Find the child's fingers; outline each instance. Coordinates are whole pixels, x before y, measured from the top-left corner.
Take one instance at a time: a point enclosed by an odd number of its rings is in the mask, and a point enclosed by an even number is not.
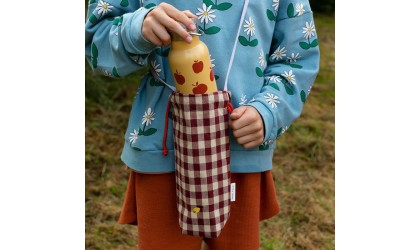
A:
[[[166,16],[162,16],[159,21],[160,21],[163,26],[168,30],[176,34],[187,42],[189,42],[188,43],[192,41],[192,38],[190,34],[176,21],[169,16],[165,15]]]
[[[195,25],[193,21],[191,20],[190,19],[186,13],[181,11],[177,9],[173,6],[169,4],[163,3],[161,4],[167,15],[177,22],[184,24],[185,27],[189,30],[195,30]],[[172,30],[175,32],[179,30],[172,26],[173,25],[172,23],[167,25],[170,25],[165,27],[167,27]],[[186,35],[181,35],[180,33],[181,37],[183,37]],[[175,28],[173,29],[170,28]]]
[[[251,134],[255,134],[262,137],[263,135],[263,129],[262,124],[258,123],[259,122],[255,122],[248,125],[237,130],[234,130],[233,133],[234,137],[237,138],[245,136]]]
[[[163,45],[163,44],[160,39],[154,32],[154,26],[158,25],[156,24],[150,26],[148,25],[143,25],[142,32],[143,37],[152,43],[157,46],[159,46]]]
[[[161,25],[157,25],[153,27],[153,32],[161,42],[164,46],[166,46],[170,45],[171,41],[171,37],[167,30]]]
[[[261,133],[251,133],[253,134],[248,134],[244,136],[237,138],[237,140],[238,144],[243,145],[248,144],[255,141],[257,143],[258,141],[261,145],[263,138]]]
[[[230,118],[234,120],[239,119],[245,112],[247,108],[246,106],[241,106],[233,110],[231,114],[230,113]]]
[[[164,45],[163,44],[159,37],[152,31],[152,33],[151,31],[147,37],[145,36],[146,39],[155,45],[160,46]]]
[[[161,3],[160,5],[148,13],[143,22],[142,31],[143,36],[148,40],[155,44],[159,46],[163,44],[168,46],[170,41],[170,36],[168,30],[173,32],[180,36],[187,42],[191,42],[192,38],[190,34],[179,24],[183,23],[188,29],[195,30],[195,25],[193,21],[187,16],[193,13],[187,14],[178,10],[174,7],[166,3]],[[160,42],[155,38],[157,37]]]
[[[247,149],[260,145],[264,139],[264,128],[261,116],[255,108],[247,106],[243,106],[236,109],[232,112],[231,117],[232,118],[229,122],[231,129],[232,127],[234,137],[235,137],[238,143]]]
[[[188,18],[194,18],[196,21],[198,19],[197,16],[192,13],[188,10],[184,10],[183,12],[186,16],[187,15]]]

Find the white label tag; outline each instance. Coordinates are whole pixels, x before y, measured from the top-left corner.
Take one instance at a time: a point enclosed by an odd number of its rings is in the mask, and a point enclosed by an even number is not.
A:
[[[236,183],[231,183],[230,188],[230,199],[232,202],[235,201],[236,187]]]

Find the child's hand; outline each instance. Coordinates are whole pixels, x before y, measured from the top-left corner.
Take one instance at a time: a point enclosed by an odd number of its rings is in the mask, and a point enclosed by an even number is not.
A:
[[[254,107],[250,106],[242,106],[235,109],[231,112],[229,124],[233,131],[233,134],[236,138],[238,143],[247,149],[252,148],[258,146],[262,144],[264,139],[264,128],[263,121],[258,111]]]
[[[166,3],[161,3],[154,9],[147,14],[143,22],[142,31],[142,35],[149,41],[154,44],[158,46],[168,46],[171,42],[171,37],[167,30],[173,31],[189,43],[192,41],[192,37],[181,27],[179,23],[184,24],[187,29],[192,31],[196,31],[196,26],[189,18],[193,18],[197,19],[197,17],[189,11],[181,11],[177,9],[171,5]]]

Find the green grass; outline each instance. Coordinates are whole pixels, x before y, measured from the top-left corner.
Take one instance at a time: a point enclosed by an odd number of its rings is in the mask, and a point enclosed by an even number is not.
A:
[[[278,197],[281,207],[281,214],[261,223],[260,248],[265,250],[296,249],[335,249],[335,213],[334,164],[335,160],[334,143],[335,139],[334,114],[335,107],[334,70],[335,66],[334,43],[334,17],[320,16],[315,15],[315,20],[321,53],[321,65],[319,74],[309,96],[301,116],[277,142],[277,149],[274,156],[273,175],[275,179]],[[114,79],[93,75],[86,63],[86,82],[85,117],[86,145],[85,160],[86,164],[85,177],[85,213],[86,249],[137,249],[137,231],[135,226],[117,224],[128,178],[128,174],[120,160],[120,156],[132,101],[138,87],[139,80],[143,72],[138,72],[123,79]]]

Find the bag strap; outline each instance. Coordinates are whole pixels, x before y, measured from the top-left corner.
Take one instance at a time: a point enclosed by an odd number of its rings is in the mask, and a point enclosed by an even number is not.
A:
[[[233,62],[236,52],[236,48],[239,36],[241,30],[242,24],[244,20],[246,11],[248,7],[249,1],[250,0],[245,0],[245,1],[242,12],[241,17],[238,28],[236,38],[234,44],[233,51],[231,55],[228,67],[224,85],[224,90],[227,91],[228,79]]]
[[[166,145],[168,130],[169,115],[171,104],[171,99],[174,93],[175,92],[172,92],[168,100],[167,107],[166,106],[165,123],[164,135],[163,137],[162,144],[163,148],[162,153],[163,156],[167,156],[168,154],[167,143]]]
[[[175,87],[170,85],[160,78],[158,74],[156,72],[153,67],[150,67],[150,71],[155,79],[156,79],[165,85],[169,88],[174,92],[176,92],[176,88]]]

